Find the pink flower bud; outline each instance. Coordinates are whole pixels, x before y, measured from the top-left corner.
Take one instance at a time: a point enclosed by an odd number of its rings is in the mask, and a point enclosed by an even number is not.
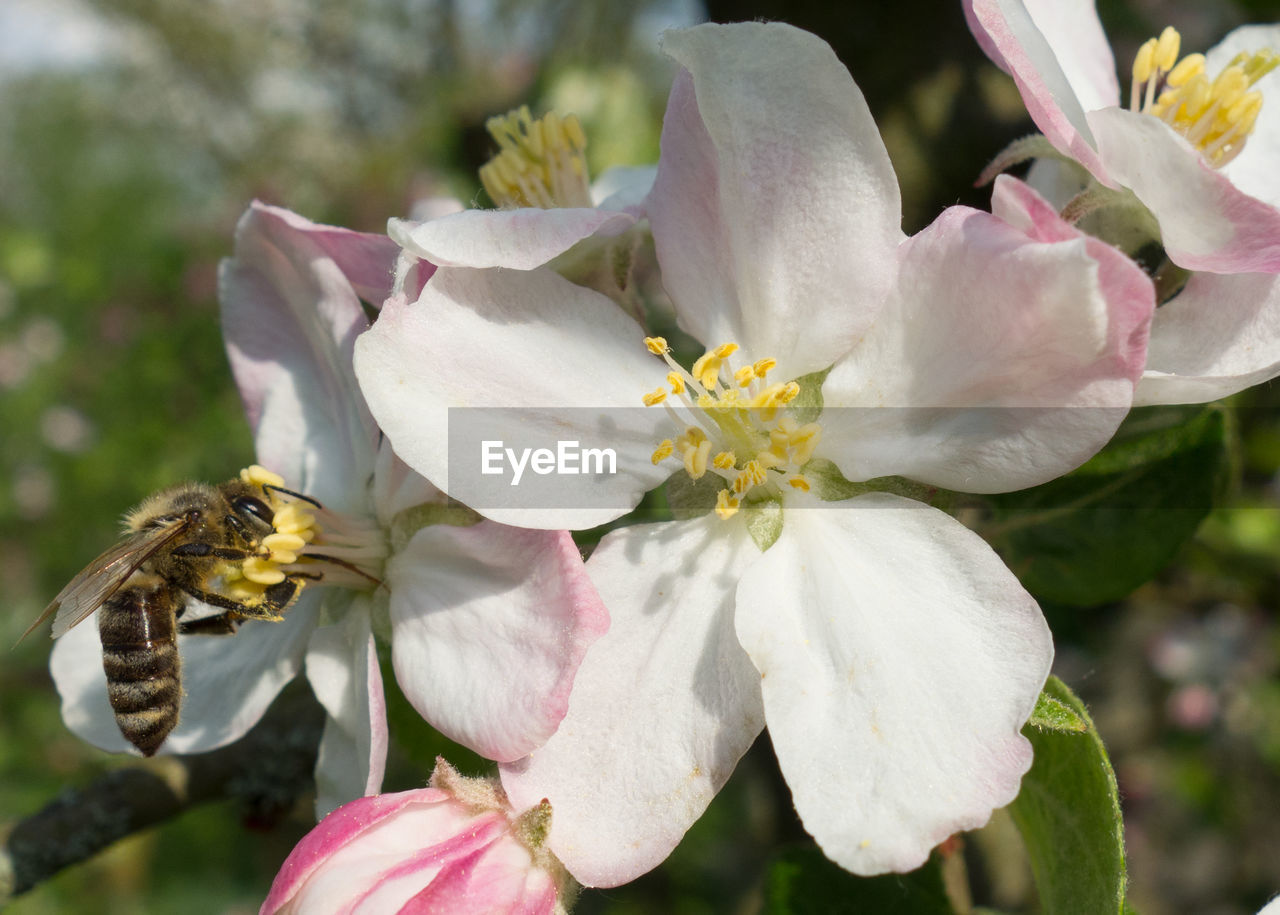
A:
[[[284,862],[259,915],[344,913],[376,915],[431,912],[551,915],[565,912],[568,875],[542,844],[550,825],[550,805],[546,802],[516,816],[500,786],[487,780],[464,778],[440,759],[428,788],[361,798],[337,809],[301,840]]]

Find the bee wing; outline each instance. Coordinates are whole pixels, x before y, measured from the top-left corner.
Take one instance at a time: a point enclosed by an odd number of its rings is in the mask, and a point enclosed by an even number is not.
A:
[[[90,615],[112,596],[144,562],[185,530],[189,523],[180,519],[165,526],[145,529],[128,535],[98,557],[72,579],[24,633],[19,642],[55,613],[51,638],[58,638]]]

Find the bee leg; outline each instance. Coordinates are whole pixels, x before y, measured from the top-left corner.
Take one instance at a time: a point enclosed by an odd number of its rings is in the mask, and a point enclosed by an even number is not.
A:
[[[236,632],[240,622],[240,618],[228,612],[219,615],[207,617],[179,624],[178,630],[180,634],[221,635],[230,635]]]
[[[241,561],[255,555],[250,551],[232,548],[218,547],[202,542],[192,542],[178,546],[171,551],[171,555],[178,556],[201,557],[211,557],[234,561]]]
[[[259,606],[253,606],[226,598],[214,593],[191,587],[183,587],[185,592],[195,598],[212,606],[223,609],[241,619],[256,619],[277,622],[282,621],[283,617],[271,606],[269,601]],[[285,583],[283,582],[268,589],[268,594]]]

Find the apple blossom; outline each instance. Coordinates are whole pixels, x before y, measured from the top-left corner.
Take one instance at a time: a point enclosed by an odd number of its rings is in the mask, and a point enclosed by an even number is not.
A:
[[[428,788],[361,798],[332,812],[299,842],[282,866],[260,911],[261,915],[348,913],[440,912],[535,915],[564,913],[570,882],[563,868],[543,845],[552,810],[545,802],[517,815],[496,782],[462,777],[440,759]]]
[[[1208,53],[1181,56],[1181,37],[1171,27],[1142,46],[1134,62],[1127,107],[1115,71],[1115,62],[1091,0],[964,0],[970,27],[988,55],[1014,78],[1031,115],[1056,154],[1079,163],[1093,179],[1072,205],[1082,213],[1095,208],[1120,214],[1114,220],[1160,242],[1170,263],[1192,273],[1180,291],[1159,309],[1152,327],[1147,369],[1137,395],[1139,403],[1200,402],[1225,396],[1280,374],[1280,180],[1275,165],[1280,134],[1280,74],[1280,26],[1241,26]],[[1066,180],[1062,202],[1083,185]],[[1037,166],[1032,175],[1045,180],[1053,170]]]
[[[569,534],[506,528],[448,504],[441,493],[397,459],[361,400],[351,366],[351,347],[368,324],[360,299],[378,304],[388,293],[397,247],[386,238],[315,224],[282,209],[254,204],[240,221],[234,257],[222,265],[220,284],[226,345],[255,436],[258,459],[280,476],[251,470],[266,481],[304,493],[320,505],[272,506],[301,516],[298,572],[322,570],[327,588],[308,584],[282,623],[245,622],[235,637],[185,636],[180,639],[187,696],[181,722],[163,747],[169,752],[198,753],[238,739],[254,724],[283,685],[303,669],[328,715],[317,766],[320,810],[379,789],[388,738],[374,631],[390,636],[392,664],[401,689],[416,709],[445,735],[495,760],[523,757],[550,736],[564,713],[573,676],[586,647],[607,628],[607,618]],[[109,711],[95,630],[85,625],[61,638],[51,660],[67,723],[78,735],[108,750],[126,749]]]
[[[982,540],[944,513],[912,499],[852,483],[894,474],[948,488],[989,493],[1033,485],[1069,471],[1104,444],[1128,407],[1141,365],[1153,301],[1151,282],[1118,252],[1065,224],[1034,192],[1009,178],[1000,184],[1009,219],[953,207],[915,238],[902,237],[897,180],[861,93],[825,42],[785,25],[740,24],[666,33],[663,46],[681,67],[667,108],[657,180],[646,204],[662,274],[683,328],[711,347],[686,370],[663,339],[647,338],[614,303],[551,272],[439,268],[414,302],[393,301],[356,345],[355,370],[371,410],[405,461],[454,496],[472,489],[478,473],[459,456],[455,418],[481,412],[480,428],[534,441],[550,432],[617,451],[618,472],[575,479],[573,503],[534,505],[515,490],[507,503],[474,503],[489,518],[536,527],[592,526],[623,514],[672,473],[712,487],[716,507],[701,518],[622,528],[606,535],[586,565],[612,614],[612,629],[586,656],[560,730],[529,758],[503,766],[503,783],[517,808],[548,797],[557,815],[548,844],[578,880],[590,885],[620,885],[659,863],[696,819],[766,723],[801,818],[829,856],[858,874],[911,869],[947,834],[976,826],[1015,796],[1031,750],[1018,731],[1033,707],[1053,656],[1049,632],[1034,602]]]

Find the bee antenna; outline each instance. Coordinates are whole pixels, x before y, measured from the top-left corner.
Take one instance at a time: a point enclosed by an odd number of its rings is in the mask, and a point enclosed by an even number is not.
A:
[[[265,492],[275,491],[286,494],[293,497],[308,503],[319,509],[323,507],[319,501],[313,498],[283,487],[268,483],[264,483],[262,487]]]

